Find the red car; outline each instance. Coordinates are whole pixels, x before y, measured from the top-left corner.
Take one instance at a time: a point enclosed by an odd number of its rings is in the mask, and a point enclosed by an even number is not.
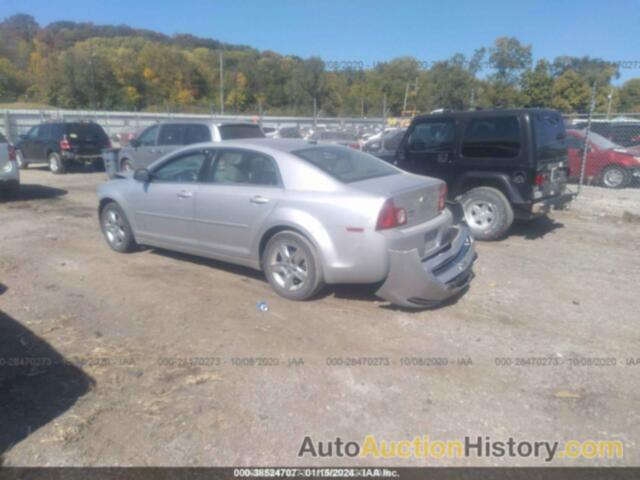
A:
[[[591,178],[597,183],[608,188],[624,188],[630,185],[634,177],[640,177],[640,155],[632,150],[626,149],[616,144],[596,133],[590,131],[588,140],[587,155],[585,171],[585,178]],[[585,130],[566,130],[569,159],[570,177],[579,179],[585,135]]]

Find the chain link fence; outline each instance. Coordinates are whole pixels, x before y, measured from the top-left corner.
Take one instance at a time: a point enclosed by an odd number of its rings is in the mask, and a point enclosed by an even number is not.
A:
[[[580,183],[597,185],[609,188],[616,188],[637,187],[640,183],[640,113],[611,113],[607,114],[586,114],[564,115],[567,132],[567,143],[570,167],[572,177],[580,179]]]

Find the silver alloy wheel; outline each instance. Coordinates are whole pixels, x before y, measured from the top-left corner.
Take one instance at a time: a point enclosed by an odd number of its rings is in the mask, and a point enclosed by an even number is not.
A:
[[[277,284],[282,288],[289,291],[297,291],[304,287],[307,281],[309,260],[303,249],[299,246],[291,242],[280,242],[277,248],[273,249],[269,263],[270,273]]]
[[[107,239],[110,244],[115,247],[122,245],[125,240],[126,234],[124,221],[117,211],[113,209],[109,209],[105,214],[103,218],[103,228]]]
[[[465,219],[472,229],[482,230],[483,231],[489,229],[494,223],[496,216],[496,208],[492,203],[481,200],[476,200],[467,204],[465,211]]]
[[[606,187],[612,188],[616,188],[620,186],[624,181],[624,172],[617,168],[609,168],[604,172],[603,181]]]
[[[60,168],[59,161],[58,163],[57,158],[54,154],[49,157],[49,167],[51,172],[58,172]]]

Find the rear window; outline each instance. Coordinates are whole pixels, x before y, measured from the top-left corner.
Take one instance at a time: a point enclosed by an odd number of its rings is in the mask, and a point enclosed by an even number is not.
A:
[[[399,173],[399,171],[385,162],[374,157],[351,148],[339,146],[321,146],[294,151],[292,153],[302,159],[312,164],[339,181],[346,183],[355,182]]]
[[[536,152],[535,155],[536,160],[550,160],[567,155],[567,142],[564,122],[562,118],[559,114],[551,112],[542,112],[533,114],[533,125],[535,145]]]
[[[102,128],[99,125],[90,123],[83,123],[73,124],[66,124],[66,134],[69,140],[72,141],[86,143],[106,143],[108,139],[106,134]]]
[[[223,140],[233,139],[254,138],[262,138],[266,137],[258,125],[224,125],[219,127],[220,135]]]
[[[494,158],[498,159],[509,158],[513,158],[518,156],[521,148],[520,139],[520,125],[517,117],[505,116],[506,117],[484,118],[479,118],[470,120],[466,127],[462,144],[462,155],[466,157],[479,158]]]

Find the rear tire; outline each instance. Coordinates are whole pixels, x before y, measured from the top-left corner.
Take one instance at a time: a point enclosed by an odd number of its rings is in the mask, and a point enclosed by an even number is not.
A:
[[[66,163],[59,154],[55,153],[50,153],[48,157],[48,162],[50,171],[54,174],[65,174],[67,171],[67,167]]]
[[[16,161],[18,165],[19,169],[27,169],[29,164],[24,157],[23,153],[19,150],[16,150]]]
[[[113,202],[109,202],[103,208],[100,213],[100,219],[101,229],[108,244],[112,249],[120,253],[128,253],[133,251],[137,246],[130,224],[123,211],[117,203]]]
[[[479,240],[491,241],[500,239],[504,236],[513,223],[514,219],[514,212],[508,200],[502,192],[494,188],[488,187],[477,187],[467,192],[461,196],[460,201],[464,210],[465,219],[474,237]]]
[[[598,183],[605,188],[620,189],[625,188],[630,185],[632,178],[632,173],[625,168],[618,165],[610,165],[601,171]]]
[[[312,298],[324,285],[322,278],[319,260],[314,247],[304,236],[292,231],[285,231],[275,234],[267,243],[263,256],[263,269],[268,280],[274,290],[280,295],[290,300],[303,301]]]

